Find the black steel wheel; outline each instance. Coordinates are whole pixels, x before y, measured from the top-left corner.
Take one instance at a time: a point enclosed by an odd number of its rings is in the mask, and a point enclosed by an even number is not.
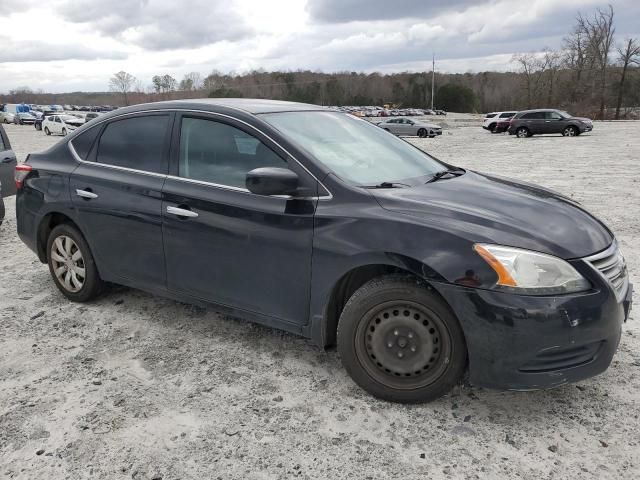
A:
[[[375,396],[386,400],[410,403],[430,401],[445,394],[460,380],[466,366],[466,347],[461,327],[446,303],[434,292],[410,277],[387,276],[372,280],[355,292],[343,310],[338,327],[338,347],[344,366],[357,384]]]

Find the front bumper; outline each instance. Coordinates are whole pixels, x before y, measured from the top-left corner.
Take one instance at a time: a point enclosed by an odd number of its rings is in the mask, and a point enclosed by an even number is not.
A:
[[[628,317],[631,306],[632,290],[631,284],[622,300],[618,301],[612,289],[603,281],[596,280],[593,290],[579,294],[548,297],[519,295],[446,284],[433,285],[455,311],[464,331],[468,349],[470,382],[475,385],[489,388],[515,390],[529,390],[550,388],[585,379],[604,372],[610,364],[618,346],[622,324]]]

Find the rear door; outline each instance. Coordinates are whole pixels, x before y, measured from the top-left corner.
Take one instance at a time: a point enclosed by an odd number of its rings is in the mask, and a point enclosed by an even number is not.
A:
[[[145,288],[166,288],[166,279],[162,238],[162,203],[161,194],[168,170],[168,150],[170,142],[170,129],[173,119],[173,113],[141,113],[111,120],[106,125],[100,124],[86,131],[71,142],[78,156],[84,160],[72,174],[70,182],[70,193],[77,212],[81,229],[85,233],[101,273],[105,279]]]
[[[290,168],[298,174],[302,183],[315,193],[318,187],[317,182],[268,138],[241,122],[221,116],[185,113],[176,121],[171,171],[163,190],[163,224],[168,286],[171,291],[187,294],[208,301],[264,315],[292,324],[306,324],[308,317],[313,229],[313,220],[317,199],[294,199],[253,194],[245,188],[246,172],[261,167]]]
[[[0,125],[0,181],[2,197],[13,196],[16,192],[14,177],[15,168],[17,164],[17,158],[11,147],[8,137],[2,125]]]

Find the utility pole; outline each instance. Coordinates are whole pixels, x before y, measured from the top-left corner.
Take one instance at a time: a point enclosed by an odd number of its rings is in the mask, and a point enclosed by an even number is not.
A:
[[[434,97],[435,77],[435,55],[433,52],[432,57],[432,82],[431,103],[431,110],[434,110]]]

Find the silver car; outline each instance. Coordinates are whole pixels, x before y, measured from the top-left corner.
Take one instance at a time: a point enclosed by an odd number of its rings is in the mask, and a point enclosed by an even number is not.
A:
[[[394,118],[385,121],[378,124],[379,127],[400,136],[409,136],[428,137],[433,138],[438,135],[442,135],[442,129],[440,126],[422,121],[405,118]]]

